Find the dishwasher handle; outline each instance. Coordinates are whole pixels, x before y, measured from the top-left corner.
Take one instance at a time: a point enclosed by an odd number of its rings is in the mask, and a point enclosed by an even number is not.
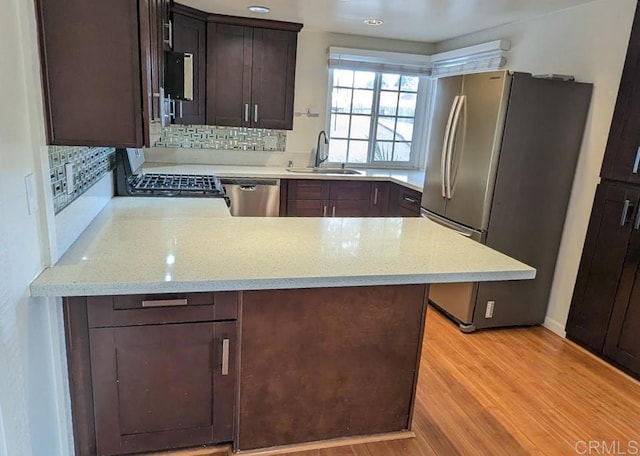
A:
[[[256,191],[257,187],[256,185],[241,185],[240,188],[241,191],[249,192],[253,192]]]

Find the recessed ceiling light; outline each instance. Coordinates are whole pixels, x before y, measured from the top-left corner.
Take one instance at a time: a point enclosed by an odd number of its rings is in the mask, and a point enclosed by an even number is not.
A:
[[[373,26],[379,26],[383,24],[384,22],[383,20],[377,19],[366,19],[363,21],[366,25]]]
[[[248,8],[250,12],[265,14],[270,12],[270,10],[268,7],[262,6],[249,6]]]

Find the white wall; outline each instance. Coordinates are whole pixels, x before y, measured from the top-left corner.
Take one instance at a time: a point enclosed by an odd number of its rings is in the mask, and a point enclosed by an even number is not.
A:
[[[635,8],[637,0],[598,0],[593,2],[532,20],[507,25],[440,43],[436,48],[440,52],[497,39],[509,39],[513,47],[508,54],[508,65],[510,69],[529,72],[536,74],[553,73],[576,75],[577,80],[594,83],[592,103],[580,158],[578,163],[552,290],[545,325],[563,336],[595,191],[608,135]]]
[[[306,166],[311,162],[319,131],[325,128],[328,84],[328,48],[332,46],[430,55],[435,52],[435,46],[431,44],[348,35],[314,31],[307,31],[303,29],[298,38],[294,111],[319,113],[319,117],[294,117],[293,130],[287,133],[287,144],[285,152],[218,151],[208,150],[154,148],[145,153],[148,161],[229,164],[240,164],[264,166],[285,166],[289,160],[294,161],[295,166]]]
[[[4,0],[0,17],[0,86],[5,88],[0,106],[0,406],[3,414],[0,433],[6,442],[0,442],[0,448],[5,447],[7,456],[54,455],[69,455],[70,431],[64,362],[64,355],[59,302],[29,298],[29,283],[40,273],[49,256],[48,220],[52,210],[49,193],[43,127],[33,2],[18,0]],[[36,177],[38,210],[30,214],[28,210],[24,178],[28,173]]]

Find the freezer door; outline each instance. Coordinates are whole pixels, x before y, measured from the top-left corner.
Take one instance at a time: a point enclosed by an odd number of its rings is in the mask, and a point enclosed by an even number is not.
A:
[[[450,194],[446,204],[445,217],[458,223],[482,231],[487,229],[505,118],[511,81],[511,77],[505,70],[464,76],[462,94],[455,116],[450,140],[451,150],[447,157],[445,181],[450,183]]]
[[[434,87],[434,91],[432,99],[427,158],[424,189],[423,187],[422,207],[437,214],[444,215],[445,211],[445,183],[443,174],[445,162],[443,155],[446,150],[452,126],[453,116],[461,95],[463,76],[450,77],[438,79]]]
[[[478,284],[474,283],[451,283],[431,284],[429,287],[429,301],[451,316],[457,321],[465,325],[472,324],[476,299]],[[482,243],[484,243],[486,237],[486,233],[473,230],[457,224],[422,209],[421,216],[450,229],[461,235]]]

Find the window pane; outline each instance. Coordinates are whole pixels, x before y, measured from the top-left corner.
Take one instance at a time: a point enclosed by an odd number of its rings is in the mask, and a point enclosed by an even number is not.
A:
[[[378,117],[376,139],[381,140],[394,140],[395,117]]]
[[[394,154],[393,161],[398,162],[406,162],[410,161],[411,143],[405,142],[395,143],[394,150]]]
[[[368,139],[370,134],[370,130],[371,116],[352,116],[351,123],[350,138],[359,139]]]
[[[377,141],[374,148],[374,152],[373,161],[392,161],[393,157],[393,142],[389,142]]]
[[[380,94],[380,100],[379,115],[388,115],[395,116],[397,111],[398,99],[398,93],[394,92],[382,91]]]
[[[414,118],[398,118],[396,126],[396,140],[403,141],[411,141],[412,139],[414,123]]]
[[[355,76],[354,87],[359,88],[364,88],[373,89],[374,87],[376,73],[370,72],[356,71]]]
[[[402,76],[401,79],[400,87],[402,91],[406,91],[417,92],[419,83],[419,77],[411,76]]]
[[[383,74],[382,77],[382,89],[398,90],[400,81],[400,76],[396,74]]]
[[[358,114],[371,114],[373,102],[373,90],[353,90],[353,103],[352,112]]]
[[[401,93],[400,98],[398,112],[398,116],[407,116],[411,117],[415,116],[415,111],[417,99],[417,94]]]
[[[335,69],[333,75],[334,73],[334,79],[333,86],[349,87],[353,87],[354,72],[351,70],[343,70]]]
[[[329,134],[329,138],[348,138],[349,134],[349,122],[350,116],[343,114],[333,114],[331,117],[331,126]]]
[[[332,94],[332,112],[350,112],[351,107],[352,93],[352,89],[338,89],[334,88]]]
[[[349,148],[349,163],[367,163],[368,145],[368,141],[350,141]]]
[[[347,158],[347,148],[348,140],[339,140],[331,139],[329,146],[329,162],[346,162]]]

